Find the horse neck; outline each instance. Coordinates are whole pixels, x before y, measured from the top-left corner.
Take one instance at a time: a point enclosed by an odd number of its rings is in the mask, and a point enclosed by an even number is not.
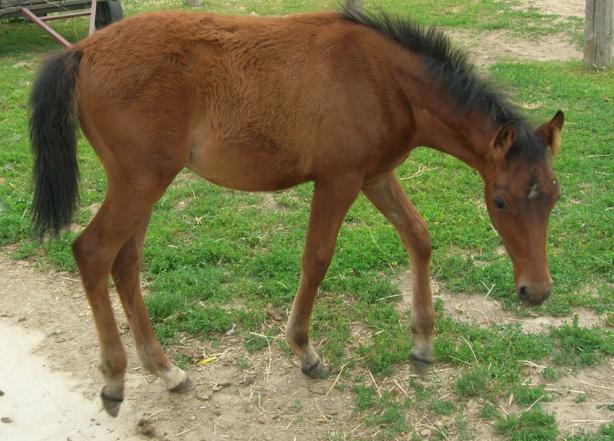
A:
[[[433,148],[456,157],[478,171],[483,176],[487,172],[491,145],[496,135],[498,128],[482,111],[467,111],[460,108],[452,98],[443,95],[438,84],[422,68],[407,69],[407,65],[400,80],[402,88],[405,92],[415,120],[416,125],[413,141],[414,146],[424,146]]]
[[[432,99],[427,103],[417,106],[413,109],[416,121],[416,145],[430,147],[451,155],[471,166],[483,175],[488,165],[488,158],[491,144],[495,137],[497,130],[494,125],[486,116],[473,113],[465,113],[454,108],[449,99],[447,104],[436,103],[437,99]]]

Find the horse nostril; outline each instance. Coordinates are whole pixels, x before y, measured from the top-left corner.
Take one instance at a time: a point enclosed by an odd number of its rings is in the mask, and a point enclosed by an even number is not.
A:
[[[518,289],[518,294],[519,298],[523,301],[527,301],[529,297],[529,292],[527,287],[525,286],[520,286]]]

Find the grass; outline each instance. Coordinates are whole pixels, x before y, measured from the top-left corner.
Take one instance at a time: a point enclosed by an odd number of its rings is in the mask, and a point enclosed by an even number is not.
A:
[[[558,432],[554,418],[538,408],[516,415],[512,415],[504,418],[500,418],[496,425],[497,432],[507,435],[511,441],[551,441],[557,438]]]
[[[469,402],[481,403],[481,418],[492,425],[500,435],[512,440],[548,440],[563,436],[577,441],[611,439],[613,425],[603,427],[599,433],[572,437],[560,432],[553,418],[534,402],[550,399],[544,389],[529,387],[522,359],[547,365],[541,376],[555,382],[563,372],[586,368],[614,355],[613,328],[581,328],[576,321],[540,334],[526,334],[516,325],[480,327],[454,320],[437,306],[436,359],[454,368],[455,376],[425,383],[399,378],[408,396],[375,390],[367,371],[379,382],[397,376],[408,363],[411,341],[408,315],[399,312],[397,278],[409,263],[395,232],[361,196],[349,213],[339,238],[335,256],[313,314],[313,339],[321,343],[319,353],[338,367],[347,362],[345,374],[353,383],[357,416],[366,416],[366,425],[379,428],[382,440],[402,435],[419,437],[410,424],[418,413],[441,421],[433,437],[469,439],[474,435],[464,415]],[[258,352],[279,339],[279,330],[266,315],[267,307],[283,317],[287,312],[298,284],[300,257],[308,215],[311,183],[273,196],[277,208],[266,208],[263,195],[240,193],[219,188],[183,172],[157,205],[145,246],[144,278],[149,292],[147,304],[161,341],[171,343],[183,332],[214,340],[235,325],[249,351]],[[613,157],[614,133],[607,121],[614,121],[614,73],[585,70],[579,63],[498,63],[490,68],[490,74],[513,91],[531,119],[542,122],[560,108],[566,111],[563,146],[555,167],[562,189],[562,197],[551,217],[549,240],[550,265],[556,288],[549,302],[534,311],[540,314],[570,316],[579,308],[591,309],[614,324],[614,224]],[[447,291],[488,294],[520,317],[529,313],[515,298],[509,258],[500,254],[500,240],[492,231],[482,200],[482,186],[478,176],[458,161],[432,151],[418,149],[398,170],[405,188],[427,222],[433,238],[433,274]],[[13,244],[14,258],[32,258],[64,270],[75,271],[70,249],[73,232],[43,246],[29,237],[29,218],[31,158],[27,136],[27,99],[38,58],[57,47],[49,37],[30,24],[0,22],[0,245]],[[501,29],[532,36],[565,32],[569,38],[577,38],[577,23],[515,8],[517,1],[441,1],[436,9],[421,2],[384,0],[376,3],[387,11],[410,15],[420,22],[481,32]],[[84,139],[79,140],[79,155],[82,172],[81,206],[74,223],[85,226],[105,193],[103,169]],[[284,14],[335,7],[335,1],[211,1],[206,9],[227,13]],[[179,0],[159,2],[123,1],[127,15],[146,10],[184,7]],[[86,35],[84,19],[53,23],[73,41]],[[502,416],[497,406],[512,393],[521,413]],[[370,337],[352,343],[352,328],[360,322]],[[247,357],[239,365],[250,367]]]

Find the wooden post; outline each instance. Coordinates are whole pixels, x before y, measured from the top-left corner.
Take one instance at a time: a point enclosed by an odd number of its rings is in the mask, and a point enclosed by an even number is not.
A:
[[[586,0],[585,16],[584,59],[585,64],[599,68],[603,68],[609,66],[612,61],[613,15],[613,0]]]
[[[363,12],[364,8],[364,0],[348,0],[349,5],[355,10],[361,12]]]

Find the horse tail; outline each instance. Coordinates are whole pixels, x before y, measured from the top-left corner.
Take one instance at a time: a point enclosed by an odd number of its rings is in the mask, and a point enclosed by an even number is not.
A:
[[[78,127],[76,85],[82,52],[73,49],[52,56],[45,61],[35,81],[30,98],[30,106],[31,112],[29,125],[32,150],[34,161],[33,169],[34,191],[32,206],[32,220],[33,230],[41,237],[49,230],[55,237],[63,227],[70,223],[79,199],[78,181],[79,177],[76,149],[77,140],[76,131]]]

